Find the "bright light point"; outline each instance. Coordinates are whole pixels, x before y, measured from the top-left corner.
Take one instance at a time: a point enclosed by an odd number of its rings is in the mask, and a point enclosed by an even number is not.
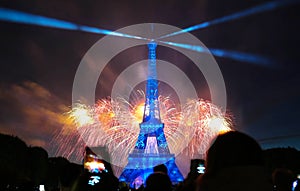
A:
[[[87,162],[84,164],[85,168],[90,170],[91,171],[95,171],[99,170],[101,171],[105,170],[105,165],[103,163],[95,161],[91,161],[93,162]]]
[[[199,174],[203,174],[205,171],[205,167],[203,166],[199,166],[197,167],[197,171]]]
[[[227,123],[225,119],[221,117],[217,117],[213,116],[214,117],[210,118],[208,125],[209,128],[214,130],[218,131],[219,134],[222,134],[227,132],[231,130],[230,129],[227,125]]]
[[[144,104],[143,102],[134,107],[134,113],[133,111],[134,116],[136,119],[136,121],[141,122],[143,120],[144,108]]]
[[[94,123],[94,118],[93,120],[92,114],[86,106],[78,104],[77,106],[73,108],[70,112],[70,118],[74,120],[75,123],[79,126],[83,126],[90,125]]]
[[[89,181],[88,184],[93,186],[98,183],[99,183],[101,178],[98,176],[91,176]]]
[[[91,124],[93,123],[93,119],[89,116],[88,111],[84,109],[78,109],[74,112],[74,116],[75,115],[80,126]]]
[[[45,186],[43,185],[39,185],[39,191],[45,191]]]

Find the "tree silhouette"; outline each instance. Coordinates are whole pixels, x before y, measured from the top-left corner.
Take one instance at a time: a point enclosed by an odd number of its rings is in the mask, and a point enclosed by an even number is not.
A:
[[[30,176],[30,178],[34,183],[36,185],[44,184],[47,180],[48,166],[48,153],[43,148],[39,147],[30,147],[28,148],[29,158]]]
[[[22,140],[17,137],[15,137],[7,135],[0,134],[0,167],[1,171],[0,172],[1,184],[2,186],[7,184],[16,183],[20,184],[22,183],[30,180],[29,173],[30,169],[28,167],[28,152],[26,144]]]

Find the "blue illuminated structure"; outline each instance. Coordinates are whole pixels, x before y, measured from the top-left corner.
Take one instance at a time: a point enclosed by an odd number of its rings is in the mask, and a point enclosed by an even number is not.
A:
[[[153,167],[160,164],[165,164],[168,169],[168,174],[170,178],[173,183],[177,183],[183,181],[183,177],[177,166],[175,162],[175,158],[174,154],[171,154],[164,134],[164,123],[161,122],[159,106],[158,95],[158,85],[156,67],[156,50],[157,44],[152,40],[148,45],[149,52],[148,67],[148,75],[146,89],[146,98],[144,110],[143,120],[140,126],[140,132],[133,152],[129,154],[128,163],[126,167],[122,173],[119,179],[120,181],[124,181],[128,183],[132,183],[138,177],[146,180],[147,176],[153,172]]]

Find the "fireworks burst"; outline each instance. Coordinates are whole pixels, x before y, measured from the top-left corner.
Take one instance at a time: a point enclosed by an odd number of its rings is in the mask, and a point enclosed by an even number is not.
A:
[[[77,126],[84,126],[93,124],[94,122],[91,109],[87,106],[83,104],[79,104],[79,103],[74,107],[73,107],[71,111],[68,112],[69,116],[69,117],[76,125]]]
[[[190,141],[186,149],[184,150],[185,154],[191,158],[199,157],[200,155],[203,159],[205,157],[205,153],[209,146],[211,142],[218,134],[230,131],[230,118],[223,115],[222,111],[218,107],[207,101],[201,99],[199,100],[190,100],[188,104],[183,108],[182,115],[181,125],[189,129],[185,140]]]
[[[138,91],[131,104],[120,98],[116,100],[108,99],[104,99],[98,100],[94,106],[90,107],[83,104],[78,104],[72,110],[67,113],[69,122],[72,121],[73,125],[77,127],[77,131],[73,128],[74,132],[67,134],[60,133],[55,137],[55,141],[61,142],[62,147],[55,154],[69,158],[71,153],[75,154],[75,158],[78,162],[82,160],[84,146],[95,147],[106,147],[111,158],[105,160],[110,160],[112,164],[120,166],[126,166],[128,155],[133,149],[139,133],[139,124],[142,120],[144,109],[144,92]],[[161,117],[162,121],[165,125],[164,132],[171,152],[176,155],[180,153],[192,158],[201,155],[203,156],[208,148],[211,141],[214,137],[220,133],[225,132],[230,130],[230,119],[224,116],[220,109],[216,106],[207,101],[201,100],[191,100],[183,107],[181,111],[178,110],[175,103],[168,97],[160,96],[159,98]]]

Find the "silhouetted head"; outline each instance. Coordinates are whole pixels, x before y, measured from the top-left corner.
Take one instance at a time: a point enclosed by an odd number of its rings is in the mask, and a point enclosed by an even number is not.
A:
[[[219,135],[209,149],[207,154],[206,167],[206,172],[214,173],[218,171],[223,168],[240,166],[255,165],[263,165],[262,149],[259,145],[254,139],[247,135],[243,133],[236,131],[231,131],[224,134]]]
[[[276,190],[281,191],[283,191],[292,190],[293,182],[295,179],[293,172],[291,170],[284,168],[278,168],[277,170],[276,168],[272,174],[272,177],[273,183],[276,187]]]
[[[144,190],[147,191],[171,191],[172,189],[172,184],[170,179],[169,176],[164,173],[156,172],[150,175],[149,176],[146,181],[146,186]]]
[[[162,172],[163,173],[168,174],[168,170],[166,166],[163,164],[162,164],[155,166],[153,169],[154,172]]]
[[[272,185],[268,178],[270,177],[265,173],[263,161],[262,150],[258,143],[251,137],[243,133],[235,131],[231,131],[224,134],[219,135],[209,149],[207,155],[205,173],[199,177],[197,187],[198,191],[234,191],[242,190],[271,191],[272,189]]]

